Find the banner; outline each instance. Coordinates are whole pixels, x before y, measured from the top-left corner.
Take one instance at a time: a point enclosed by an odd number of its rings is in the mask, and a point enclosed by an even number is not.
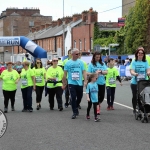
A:
[[[7,46],[19,46],[20,44],[20,37],[16,36],[18,37],[0,37],[0,47]]]

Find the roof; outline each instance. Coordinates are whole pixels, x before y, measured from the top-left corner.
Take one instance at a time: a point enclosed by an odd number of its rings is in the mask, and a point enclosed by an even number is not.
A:
[[[58,36],[63,34],[63,25],[59,25],[61,26],[49,27],[48,29],[44,29],[37,32],[31,33],[33,32],[31,32],[26,36],[32,40],[37,39],[41,39],[51,37]],[[71,27],[72,28],[81,23],[82,21],[82,19],[79,20],[75,22],[71,21],[73,22],[68,23],[65,27],[65,33],[67,30],[67,26],[70,25]]]
[[[36,13],[31,16],[42,16],[40,13]]]
[[[20,14],[13,12],[13,13],[9,15],[11,16],[20,16]]]

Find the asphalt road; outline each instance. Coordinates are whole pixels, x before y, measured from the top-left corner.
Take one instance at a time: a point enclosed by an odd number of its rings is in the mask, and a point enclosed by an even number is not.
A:
[[[87,105],[87,102],[84,95],[81,105],[80,115],[74,120],[71,119],[72,112],[70,107],[66,109],[65,107],[61,113],[57,109],[57,104],[55,101],[55,110],[49,110],[48,98],[43,95],[42,104],[42,109],[38,111],[36,109],[35,97],[35,93],[33,93],[33,106],[34,110],[32,113],[26,112],[24,113],[20,111],[23,109],[21,91],[19,85],[16,96],[16,101],[15,105],[16,111],[12,112],[9,105],[9,111],[6,115],[8,120],[8,127],[6,132],[0,140],[0,150],[65,150],[126,150],[139,150],[141,149],[146,150],[150,150],[150,123],[141,123],[141,121],[137,121],[135,120],[130,107],[132,108],[131,100],[131,96],[130,85],[129,81],[124,81],[122,87],[118,84],[116,89],[116,93],[115,102],[120,103],[114,105],[115,111],[107,111],[106,108],[107,106],[106,101],[103,102],[101,108],[101,122],[94,122],[94,118],[93,109],[91,111],[91,119],[87,121],[85,118]],[[4,110],[3,109],[3,97],[0,89],[0,109]]]

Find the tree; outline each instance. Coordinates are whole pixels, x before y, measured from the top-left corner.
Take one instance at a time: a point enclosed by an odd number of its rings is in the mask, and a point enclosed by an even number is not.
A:
[[[125,42],[124,40],[126,47],[127,53],[134,53],[136,51],[137,47],[142,46],[145,48],[149,47],[148,46],[147,35],[146,37],[147,33],[149,24],[150,16],[150,5],[149,0],[136,0],[136,3],[134,7],[130,10],[125,22],[125,30],[124,28],[125,34]]]

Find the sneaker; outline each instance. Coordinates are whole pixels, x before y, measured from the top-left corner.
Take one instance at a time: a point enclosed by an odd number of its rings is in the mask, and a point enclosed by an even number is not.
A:
[[[37,110],[41,109],[40,108],[39,104],[38,106],[37,104]]]
[[[59,111],[62,111],[63,110],[62,106],[60,109],[59,107]]]
[[[89,120],[90,118],[91,117],[86,115],[86,119]]]
[[[111,110],[110,106],[108,106],[107,109],[108,111]]]
[[[27,112],[27,109],[23,109],[22,112]]]
[[[134,109],[133,112],[134,115],[136,113],[136,109]]]
[[[50,110],[55,110],[52,108],[50,108]]]
[[[76,117],[76,115],[74,113],[72,116],[72,119],[75,119]]]
[[[78,109],[81,109],[81,106],[79,104]]]
[[[7,113],[8,111],[8,109],[6,108],[4,108],[4,113]]]
[[[15,110],[14,106],[10,107],[12,108],[12,111],[16,111]]]
[[[112,106],[109,108],[112,110],[114,110],[114,107]]]
[[[65,108],[68,108],[68,103],[66,103],[64,104]]]
[[[33,112],[33,109],[29,109],[29,112]]]
[[[96,122],[100,121],[100,118],[96,117],[94,121]]]
[[[41,104],[39,104],[39,108],[41,108]]]

